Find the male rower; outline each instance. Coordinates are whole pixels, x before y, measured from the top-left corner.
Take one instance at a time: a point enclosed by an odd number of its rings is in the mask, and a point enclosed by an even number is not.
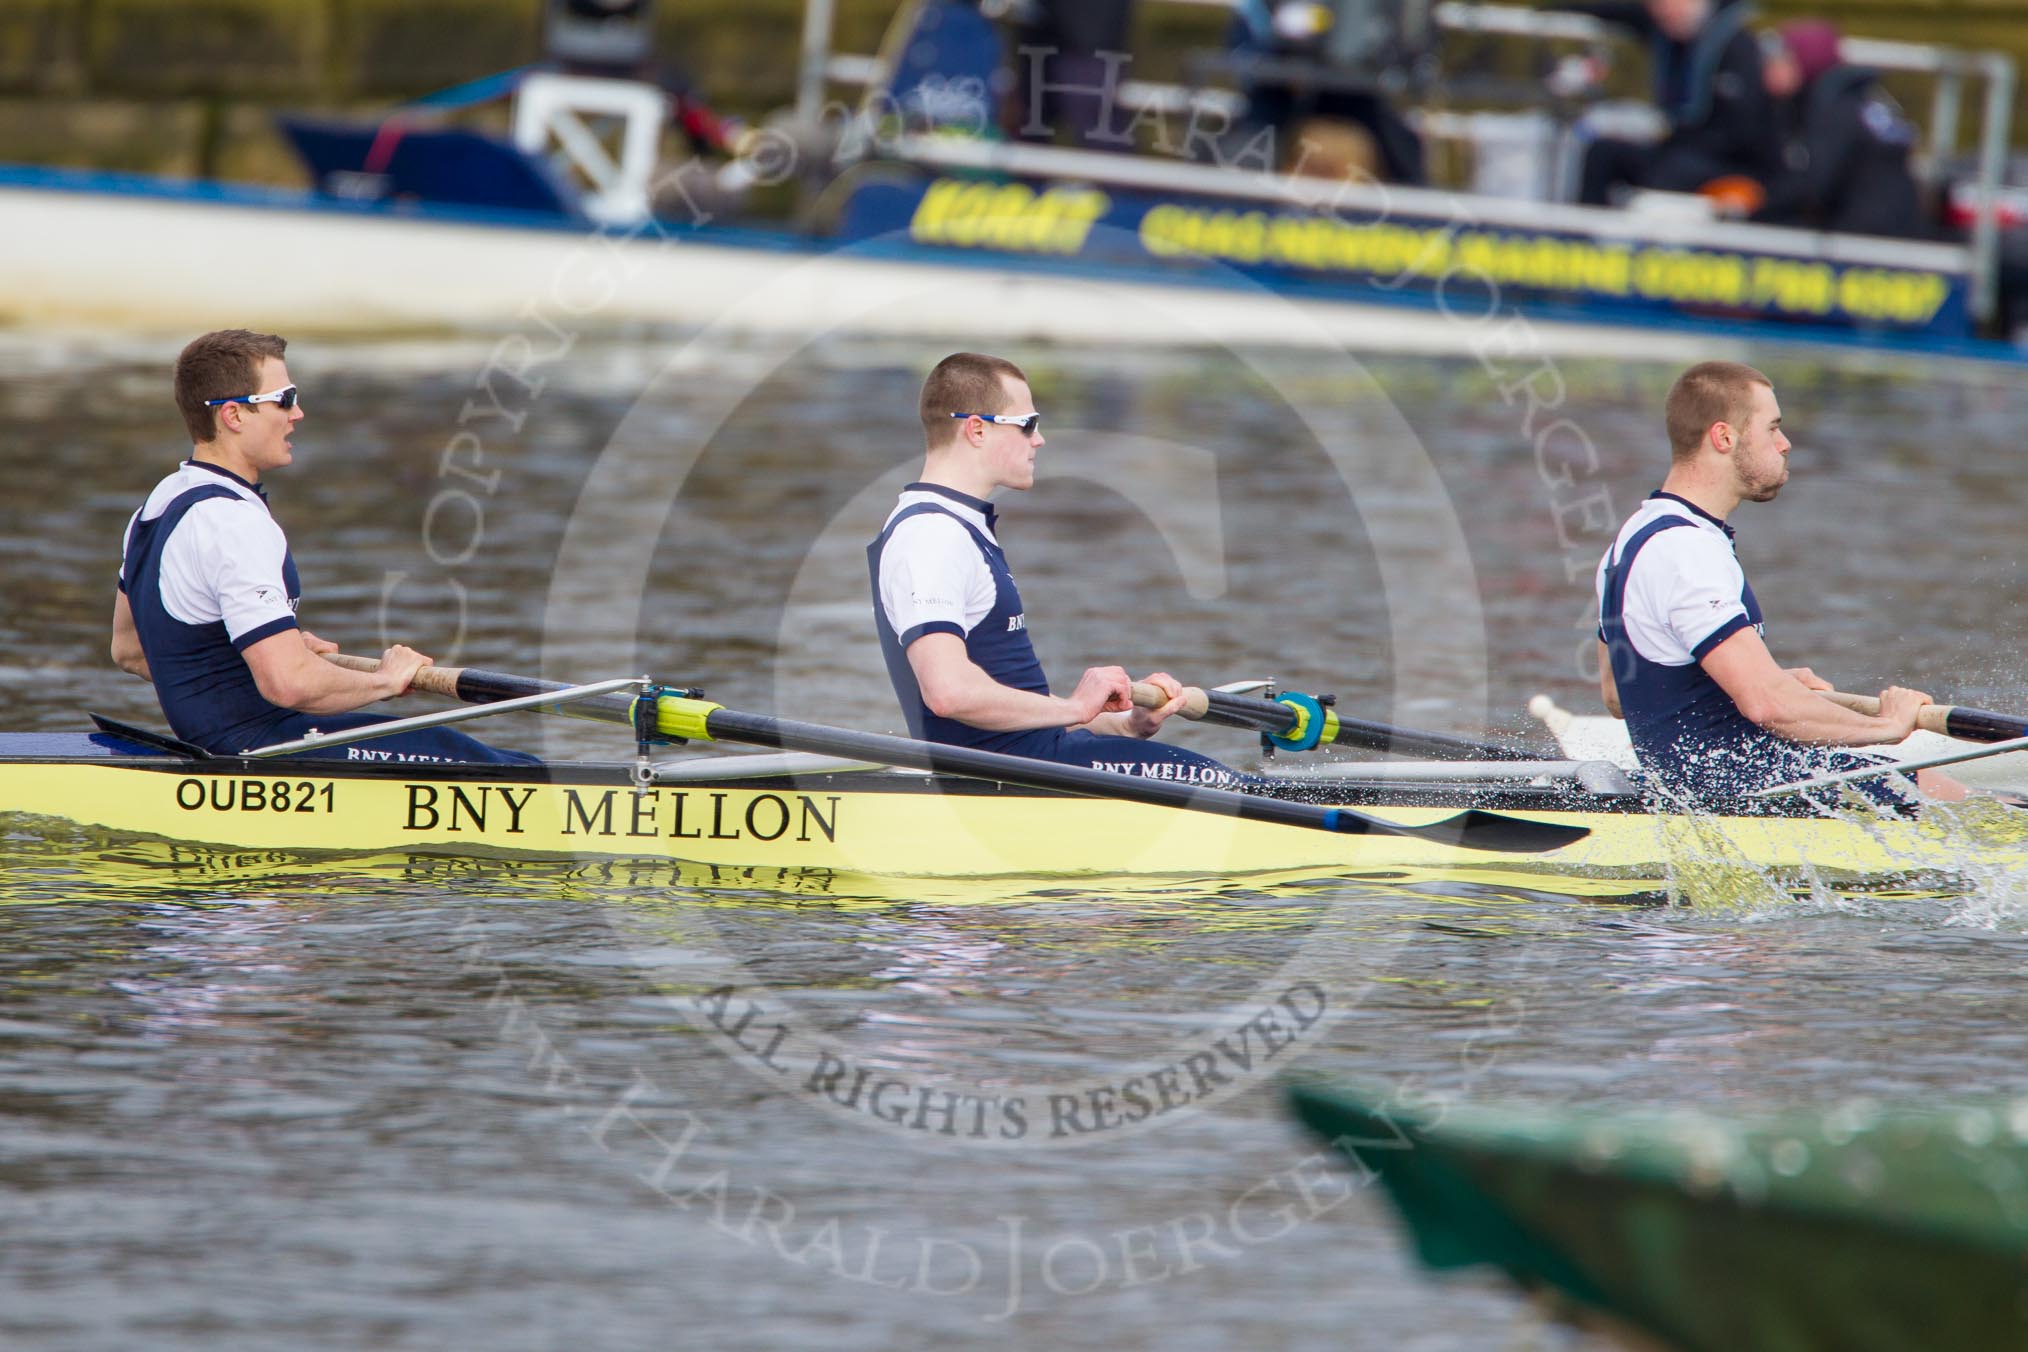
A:
[[[387,649],[376,673],[357,673],[320,660],[338,647],[298,627],[299,578],[283,532],[270,513],[260,476],[292,462],[291,434],[305,413],[282,359],[287,343],[277,336],[230,329],[203,335],[184,348],[174,368],[174,398],[194,443],[191,457],[158,484],[128,523],[114,609],[111,652],[117,666],[150,682],[176,736],[216,754],[234,754],[303,737],[314,730],[332,733],[392,720],[353,711],[406,692],[415,672],[433,660],[401,644]],[[533,758],[498,750],[451,729],[433,727],[307,753],[333,759],[529,763]]]
[[[1027,379],[1013,362],[976,353],[958,353],[941,360],[924,382],[919,404],[927,451],[920,479],[908,485],[868,552],[876,625],[886,664],[911,734],[932,741],[1132,774],[1230,786],[1244,778],[1210,757],[1150,740],[1183,703],[1183,687],[1165,672],[1145,678],[1169,698],[1158,709],[1135,708],[1126,671],[1115,665],[1088,668],[1069,696],[1053,696],[1028,634],[1026,613],[997,534],[996,509],[987,499],[999,488],[1025,490],[1033,485],[1035,453],[1044,443]]]
[[[1706,362],[1684,372],[1666,396],[1665,419],[1673,457],[1664,483],[1624,525],[1597,570],[1599,687],[1609,713],[1625,719],[1639,763],[1667,789],[1701,803],[1734,800],[1753,790],[1876,762],[1827,748],[1899,742],[1909,735],[1928,694],[1895,686],[1881,692],[1878,716],[1859,715],[1814,693],[1833,688],[1807,668],[1780,668],[1764,642],[1761,610],[1734,554],[1734,528],[1725,520],[1742,501],[1770,502],[1788,480],[1788,442],[1770,379],[1756,369],[1735,362]],[[1963,789],[1952,781],[1924,772],[1917,783],[1935,797],[1962,797]],[[1903,801],[1884,776],[1857,784],[1882,802]]]

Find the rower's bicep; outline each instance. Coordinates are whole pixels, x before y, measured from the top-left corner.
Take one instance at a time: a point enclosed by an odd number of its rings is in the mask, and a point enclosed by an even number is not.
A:
[[[921,635],[906,646],[906,655],[920,691],[933,710],[940,710],[963,689],[977,668],[972,662],[961,637],[947,631],[933,631]]]
[[[1703,669],[1731,698],[1740,711],[1753,721],[1762,722],[1771,714],[1770,703],[1778,699],[1783,685],[1795,683],[1776,663],[1757,630],[1746,626],[1737,628],[1698,658]]]
[[[280,707],[295,708],[309,697],[320,673],[299,631],[292,627],[265,635],[245,645],[240,651],[263,697]]]

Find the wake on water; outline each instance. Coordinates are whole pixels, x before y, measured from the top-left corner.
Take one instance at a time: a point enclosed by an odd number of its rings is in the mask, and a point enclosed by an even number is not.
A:
[[[1671,903],[1748,920],[1795,916],[1799,911],[1878,914],[1882,907],[1920,901],[1943,905],[1946,925],[2002,931],[2028,931],[2028,813],[1985,796],[1954,804],[1929,804],[1923,809],[1922,824],[1932,852],[1920,859],[1905,848],[1907,819],[1858,795],[1849,795],[1827,814],[1862,829],[1885,854],[1908,861],[1904,872],[1864,877],[1806,864],[1800,868],[1763,866],[1746,857],[1711,815],[1680,806],[1656,807],[1654,814],[1661,837],[1667,895]],[[1939,870],[1933,862],[1938,844],[1956,861],[1949,870]]]

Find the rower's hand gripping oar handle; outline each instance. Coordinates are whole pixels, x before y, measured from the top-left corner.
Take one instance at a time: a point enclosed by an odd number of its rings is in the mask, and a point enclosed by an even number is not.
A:
[[[426,666],[416,672],[410,683],[412,689],[456,699],[460,698],[458,684],[464,669]],[[337,667],[370,674],[379,671],[380,660],[341,653],[324,653],[323,658]]]
[[[1142,709],[1160,709],[1169,702],[1169,698],[1158,686],[1143,682],[1133,682],[1131,686],[1132,703]],[[1183,687],[1184,703],[1179,711],[1184,717],[1193,721],[1204,719],[1209,710],[1209,698],[1205,691],[1196,687]]]
[[[1836,691],[1818,691],[1820,696],[1836,704],[1869,717],[1879,717],[1881,702],[1877,697],[1859,695]],[[1918,729],[1948,736],[1948,720],[1953,707],[1932,704],[1924,706],[1918,711],[1916,725]]]

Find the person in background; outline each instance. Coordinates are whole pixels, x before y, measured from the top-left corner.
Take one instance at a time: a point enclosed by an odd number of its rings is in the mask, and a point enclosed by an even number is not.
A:
[[[738,157],[749,133],[741,119],[719,115],[704,99],[688,71],[655,53],[654,0],[546,0],[543,40],[548,64],[561,74],[655,85],[667,99],[668,125],[679,133],[688,153],[659,164],[651,192],[652,210],[656,216],[695,223],[741,210],[752,185],[752,172]]]
[[[1780,110],[1785,131],[1782,165],[1768,182],[1765,201],[1753,220],[1849,233],[1906,238],[1923,234],[1920,196],[1909,163],[1916,133],[1893,100],[1878,87],[1875,71],[1842,63],[1837,28],[1826,21],[1804,21],[1784,25],[1765,46],[1765,85]]]
[[[1427,181],[1422,141],[1382,92],[1383,80],[1402,55],[1380,39],[1348,66],[1337,54],[1347,44],[1333,44],[1333,30],[1343,19],[1342,6],[1302,0],[1242,0],[1236,6],[1227,41],[1235,57],[1316,65],[1327,74],[1370,81],[1371,88],[1307,85],[1299,80],[1262,78],[1245,81],[1249,126],[1272,128],[1281,147],[1280,166],[1285,172],[1340,178],[1370,178],[1415,186]]]
[[[705,103],[687,72],[654,54],[654,0],[551,0],[545,17],[544,46],[550,59],[561,73],[657,84],[669,99],[670,121],[695,152],[732,156],[744,124],[722,117]]]
[[[1747,28],[1748,6],[1728,0],[1647,0],[1643,3],[1558,4],[1559,9],[1586,14],[1634,33],[1650,41],[1654,102],[1668,119],[1669,132],[1661,142],[1652,145],[1601,137],[1587,149],[1579,200],[1594,205],[1610,204],[1617,190],[1627,187],[1676,192],[1696,192],[1715,180],[1741,176],[1765,184],[1779,166],[1779,142],[1764,76],[1760,43]]]

